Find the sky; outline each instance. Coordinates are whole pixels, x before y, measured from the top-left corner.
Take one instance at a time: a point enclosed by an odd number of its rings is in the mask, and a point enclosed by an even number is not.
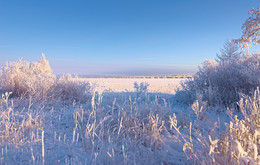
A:
[[[174,74],[192,74],[196,72],[203,61],[209,59],[214,59],[219,51],[227,39],[235,39],[240,37],[242,33],[241,29],[242,25],[248,17],[248,10],[259,5],[259,0],[81,0],[16,0],[0,0],[0,66],[4,66],[7,61],[16,61],[20,59],[32,62],[40,59],[42,53],[45,53],[45,57],[49,61],[53,71],[56,74],[64,74],[68,73],[82,75],[151,75]]]

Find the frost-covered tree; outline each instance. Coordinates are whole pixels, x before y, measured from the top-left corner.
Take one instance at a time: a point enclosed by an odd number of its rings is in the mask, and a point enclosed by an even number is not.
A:
[[[242,53],[240,49],[239,44],[233,40],[227,40],[224,45],[223,48],[220,49],[220,53],[218,54],[217,55],[217,59],[215,59],[219,62],[230,61],[235,60],[241,57]]]
[[[255,9],[253,8],[250,10],[249,11],[250,16],[249,17],[245,22],[242,27],[243,33],[240,39],[236,40],[241,44],[243,44],[243,48],[244,47],[248,49],[249,49],[251,41],[255,45],[260,43],[259,37],[260,35],[260,7],[257,8],[259,9]]]

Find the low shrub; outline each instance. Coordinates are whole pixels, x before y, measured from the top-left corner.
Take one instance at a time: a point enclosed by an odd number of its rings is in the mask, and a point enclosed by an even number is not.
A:
[[[149,85],[149,84],[145,82],[141,82],[139,85],[136,81],[134,84],[135,92],[140,93],[147,93],[147,90],[149,89],[147,89]]]
[[[136,97],[140,100],[145,100],[146,95],[148,91],[148,88],[149,84],[145,82],[141,82],[139,85],[136,81],[134,84],[135,94],[136,92]]]
[[[43,100],[50,99],[68,101],[72,102],[73,101],[77,101],[82,102],[87,100],[89,96],[90,87],[89,83],[81,81],[76,77],[73,77],[70,75],[63,76],[58,79],[56,77],[52,72],[51,68],[48,62],[43,54],[39,62],[28,63],[30,62],[20,60],[15,62],[10,62],[5,65],[2,69],[0,83],[1,81],[0,88],[3,93],[8,92],[12,92],[11,96],[15,97],[24,98],[31,98],[35,100]]]
[[[61,99],[62,101],[66,101],[70,102],[70,103],[74,101],[83,103],[90,99],[90,91],[91,87],[89,83],[84,81],[80,81],[77,77],[73,77],[69,74],[66,75],[61,77],[60,77],[54,87],[54,91],[55,91],[53,94],[55,99]]]
[[[39,62],[35,62],[31,63],[24,61],[20,60],[15,62],[8,62],[2,69],[0,81],[1,81],[1,90],[5,92],[12,92],[12,96],[20,97],[24,97],[29,98],[27,97],[31,96],[36,99],[42,99],[47,97],[52,87],[55,83],[56,79],[56,76],[52,74],[52,71],[50,67],[49,63],[45,58],[44,54],[43,54]]]

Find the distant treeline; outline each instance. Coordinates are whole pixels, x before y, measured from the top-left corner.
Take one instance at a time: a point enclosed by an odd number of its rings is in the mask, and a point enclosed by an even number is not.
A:
[[[184,79],[193,78],[193,75],[166,75],[164,76],[80,76],[78,77],[85,78],[122,78],[137,79]]]

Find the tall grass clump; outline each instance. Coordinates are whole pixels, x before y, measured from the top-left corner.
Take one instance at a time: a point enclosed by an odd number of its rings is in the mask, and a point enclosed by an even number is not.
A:
[[[44,54],[42,54],[42,56],[39,62],[35,62],[31,63],[24,61],[20,60],[15,62],[7,62],[5,66],[2,68],[0,82],[1,90],[4,92],[12,92],[12,96],[18,97],[27,98],[31,96],[35,99],[42,99],[47,97],[52,87],[55,83],[56,79],[56,76],[52,74],[52,71],[50,67],[49,63],[45,58]]]
[[[41,131],[43,126],[42,119],[41,115],[37,114],[37,111],[32,111],[29,106],[26,114],[22,111],[20,111],[14,108],[13,103],[9,98],[9,97],[11,93],[5,93],[0,100],[0,146],[2,147],[6,145],[9,145],[22,146],[29,142],[36,142],[39,140],[38,137],[38,131]]]
[[[182,84],[182,88],[177,91],[176,95],[179,101],[186,103],[192,103],[195,101],[198,94],[203,96],[203,101],[207,101],[207,105],[221,105],[228,106],[234,104],[239,100],[239,96],[241,92],[248,95],[254,91],[260,84],[260,54],[254,53],[251,55],[244,55],[240,50],[237,44],[231,41],[227,41],[225,44],[223,49],[221,49],[221,53],[218,55],[216,60],[206,60],[200,68],[198,72],[194,76],[194,78],[187,81]]]

